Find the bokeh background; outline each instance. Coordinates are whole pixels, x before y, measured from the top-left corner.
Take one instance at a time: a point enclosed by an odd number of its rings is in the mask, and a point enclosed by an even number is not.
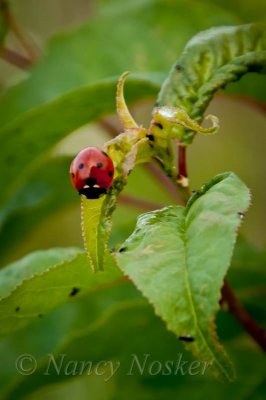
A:
[[[34,250],[60,246],[82,246],[79,199],[71,186],[68,175],[69,163],[78,150],[86,146],[100,146],[121,129],[115,114],[115,83],[122,72],[128,70],[132,72],[125,89],[130,108],[137,121],[145,126],[149,124],[151,111],[161,84],[187,42],[196,32],[216,26],[241,24],[265,20],[266,6],[264,0],[211,0],[196,1],[172,0],[45,0],[10,0],[10,7],[18,28],[31,50],[32,66],[22,69],[9,63],[2,57],[0,61],[0,129],[10,129],[10,154],[22,153],[21,157],[31,162],[25,173],[29,180],[25,182],[24,169],[12,169],[12,156],[8,162],[3,151],[2,162],[10,165],[10,177],[3,176],[0,245],[2,267]],[[192,189],[196,189],[216,174],[225,171],[235,171],[252,191],[252,205],[241,228],[241,235],[261,253],[266,245],[265,227],[266,223],[265,209],[266,199],[265,179],[266,129],[265,107],[266,95],[266,78],[257,74],[250,74],[216,95],[207,112],[219,116],[221,128],[215,137],[198,137],[188,152],[188,166]],[[168,191],[164,183],[146,166],[136,168],[130,177],[128,186],[114,216],[111,247],[121,242],[132,232],[138,215],[157,205],[173,204],[176,200]],[[101,388],[102,383],[95,378],[88,382],[79,378],[66,384],[48,387],[45,392],[39,391],[27,398],[68,398],[74,394],[82,399],[89,395],[94,399],[117,398],[111,381],[106,391]],[[262,375],[254,375],[247,391],[242,393],[240,382],[233,389],[234,398],[261,398],[264,389]],[[189,386],[188,377],[183,382],[179,378],[177,387],[172,391],[168,387],[161,398],[191,397],[200,398]],[[28,126],[31,133],[35,132],[36,147],[29,148],[23,140],[16,142],[16,132],[12,133],[12,126],[21,121],[25,137]],[[3,46],[28,57],[27,53],[14,33],[8,32]],[[221,316],[222,323],[229,327],[223,335],[231,337],[230,330],[240,333],[230,318]],[[155,394],[147,389],[151,383],[147,382],[146,389],[139,388],[139,399],[149,399]],[[197,380],[195,388],[204,387],[203,396],[213,387],[209,382]],[[42,152],[38,145],[47,132],[53,138]],[[75,114],[88,88],[91,98],[83,103],[81,115]],[[28,331],[20,337],[27,343],[34,339]],[[213,390],[220,390],[220,397],[229,394],[214,383]],[[259,319],[262,313],[257,301],[254,307]],[[158,328],[154,348],[163,329],[160,324]],[[242,384],[248,376],[248,370],[242,370]],[[35,325],[32,332],[39,335],[41,327]],[[109,81],[114,82],[112,89],[103,89]],[[5,178],[11,188],[5,196]],[[57,319],[56,314],[51,317],[51,323]],[[5,343],[1,341],[1,348],[5,349]],[[254,348],[248,344],[251,354]],[[97,93],[98,84],[102,89]],[[172,348],[169,344],[169,355]]]

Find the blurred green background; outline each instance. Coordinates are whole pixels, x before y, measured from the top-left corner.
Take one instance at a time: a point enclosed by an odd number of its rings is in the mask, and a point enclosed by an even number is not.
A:
[[[0,100],[1,174],[0,249],[2,266],[34,250],[60,246],[82,246],[80,223],[79,197],[72,189],[68,175],[69,163],[78,150],[89,145],[101,146],[112,134],[105,129],[106,122],[112,126],[112,133],[119,132],[120,127],[115,114],[115,85],[120,74],[126,70],[132,72],[125,89],[129,105],[137,121],[145,126],[149,123],[152,107],[161,84],[189,39],[199,31],[221,25],[235,25],[265,19],[266,4],[263,0],[244,1],[239,0],[223,1],[144,0],[140,1],[104,0],[45,0],[12,0],[9,5],[19,27],[37,58],[34,66],[27,70],[10,65],[6,60],[0,59]],[[217,173],[231,170],[240,176],[252,192],[252,204],[241,230],[242,235],[261,252],[266,243],[265,227],[266,223],[265,211],[266,195],[265,183],[266,125],[265,111],[266,89],[265,77],[253,73],[216,95],[207,112],[219,116],[221,128],[215,137],[198,137],[188,151],[188,166],[192,189],[196,189]],[[39,390],[38,383],[21,383],[16,379],[18,390],[14,389],[9,398],[18,398],[31,391],[35,392],[25,398],[37,399],[70,397],[99,399],[134,398],[142,399],[192,398],[204,398],[214,391],[218,398],[231,397],[237,399],[261,399],[264,393],[263,372],[253,375],[242,364],[242,358],[251,360],[252,369],[261,371],[262,359],[245,336],[233,341],[239,331],[233,320],[222,314],[220,326],[224,341],[229,336],[229,347],[235,356],[241,380],[229,389],[207,378],[195,379],[191,389],[189,377],[157,381],[146,378],[141,383],[127,380],[123,386],[120,381],[118,395],[115,382],[104,386],[98,378],[77,377],[64,384],[58,383]],[[78,305],[65,305],[49,315],[50,331],[46,322],[38,321],[19,335],[26,352],[37,351],[40,358],[57,346],[54,337],[62,338],[67,330],[76,325],[78,318],[65,318],[81,313],[81,321],[86,320],[81,310],[86,309],[86,299]],[[137,167],[130,177],[126,195],[164,205],[176,202],[165,186],[145,167]],[[164,358],[181,350],[172,334],[166,333],[161,322],[149,312],[138,321],[141,328],[138,335],[147,335],[150,343],[150,352],[161,353],[157,343],[164,343]],[[149,204],[136,206],[124,199],[115,212],[111,246],[122,242],[134,228],[137,215],[149,209]],[[27,52],[12,32],[8,32],[3,47],[9,48],[27,57]],[[17,347],[18,336],[14,335],[0,342],[0,347],[9,360]],[[14,367],[10,361],[3,373],[3,381],[13,386]],[[248,305],[262,319],[259,297]],[[143,349],[138,339],[127,351],[127,357],[138,348]],[[95,309],[99,310],[103,300],[95,298]],[[131,318],[122,312],[117,323]],[[112,336],[112,322],[104,329]],[[63,328],[57,325],[58,318],[64,318]],[[113,292],[104,300],[119,296]],[[240,345],[242,341],[246,345],[244,354]],[[129,325],[123,334],[130,335]],[[135,390],[139,396],[132,396]]]

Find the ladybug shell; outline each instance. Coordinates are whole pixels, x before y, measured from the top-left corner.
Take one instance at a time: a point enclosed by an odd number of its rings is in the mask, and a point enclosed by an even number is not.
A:
[[[112,161],[110,157],[104,152],[100,149],[96,147],[87,147],[79,152],[78,154],[72,162],[70,168],[70,175],[72,183],[75,189],[80,192],[83,189],[87,187],[91,188],[96,185],[101,189],[108,189],[111,185],[113,180],[114,170],[114,166]]]

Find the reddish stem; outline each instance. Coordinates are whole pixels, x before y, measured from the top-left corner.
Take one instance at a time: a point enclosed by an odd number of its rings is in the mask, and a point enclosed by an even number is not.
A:
[[[238,95],[226,93],[222,92],[224,93],[216,94],[217,98],[228,98],[235,101],[243,104],[254,109],[259,112],[263,113],[264,115],[266,112],[266,104],[259,100],[248,96],[242,95]]]
[[[142,210],[149,211],[159,209],[163,207],[163,205],[162,204],[151,201],[144,199],[139,198],[124,194],[121,194],[120,198],[119,196],[119,201],[120,203],[138,208]]]
[[[23,31],[19,26],[13,14],[10,10],[9,3],[5,0],[0,0],[0,11],[3,15],[5,20],[5,22],[10,31],[12,31],[15,36],[19,42],[20,44],[27,54],[27,59],[30,64],[34,64],[37,60],[39,57],[39,51],[36,46],[28,36]],[[20,65],[16,64],[14,65],[16,65],[20,67]]]
[[[180,176],[185,177],[187,178],[188,174],[187,175],[186,150],[187,148],[188,147],[179,145],[178,148],[178,171]]]
[[[27,70],[28,69],[32,66],[32,62],[27,58],[12,50],[5,48],[1,48],[0,51],[0,58],[1,58],[7,62],[20,68],[21,69]]]
[[[147,163],[149,164],[145,164],[145,166],[152,174],[155,178],[161,182],[163,186],[167,189],[168,193],[179,203],[182,202],[181,198],[178,191],[177,190],[175,184],[155,165],[151,163]]]
[[[179,144],[177,145],[178,153],[178,163],[177,167],[178,173],[176,181],[177,186],[178,185],[180,196],[184,205],[186,205],[187,202],[191,195],[190,188],[189,190],[189,185],[187,167],[187,163],[186,154],[187,146],[184,146]]]
[[[102,118],[99,122],[99,124],[105,131],[109,133],[114,137],[119,134],[119,127],[114,124],[113,124],[108,120],[104,118]]]
[[[238,321],[256,342],[260,346],[263,351],[266,351],[266,330],[262,329],[253,319],[243,307],[238,300],[230,287],[228,282],[225,279],[224,284],[222,290],[222,294],[223,302],[227,303],[230,311]]]

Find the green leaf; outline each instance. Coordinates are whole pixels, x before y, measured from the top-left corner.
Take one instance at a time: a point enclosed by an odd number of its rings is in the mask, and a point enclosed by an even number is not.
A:
[[[182,54],[172,69],[169,76],[165,82],[158,97],[158,105],[177,106],[183,108],[187,111],[191,118],[201,121],[204,113],[210,101],[215,93],[219,90],[224,88],[228,84],[239,79],[245,74],[249,72],[266,73],[266,40],[265,27],[262,25],[241,25],[243,26],[223,27],[215,28],[198,34],[187,44]]]
[[[169,329],[175,333],[180,339],[184,339],[187,348],[192,351],[195,356],[211,363],[213,372],[216,376],[229,380],[233,379],[234,375],[232,367],[216,336],[214,319],[217,311],[220,297],[220,290],[230,262],[236,237],[236,232],[241,222],[242,214],[247,210],[250,200],[249,191],[240,179],[232,173],[225,173],[218,176],[202,187],[201,191],[191,197],[186,208],[179,206],[168,207],[161,210],[145,214],[139,218],[136,229],[117,254],[117,260],[122,269],[133,281],[153,305],[157,314],[163,318]]]
[[[239,18],[229,11],[211,3],[196,4],[192,7],[186,0],[165,2],[164,0],[145,0],[132,3],[124,2],[118,6],[112,5],[82,25],[68,32],[57,34],[48,44],[45,57],[32,69],[30,78],[9,91],[0,101],[0,125],[8,123],[22,114],[51,101],[73,90],[102,81],[104,79],[120,75],[124,71],[129,70],[135,73],[141,73],[143,78],[148,74],[148,79],[152,78],[158,82],[165,78],[160,74],[166,72],[176,56],[177,52],[181,50],[189,38],[197,32],[215,25],[239,23]],[[104,94],[100,99],[104,101]],[[64,113],[62,117],[68,114]]]
[[[81,379],[86,380],[90,397],[99,386],[105,389],[106,399],[132,399],[137,392],[140,399],[157,400],[183,398],[202,400],[212,397],[213,392],[218,399],[244,399],[259,387],[264,376],[265,356],[238,335],[237,341],[226,341],[236,365],[238,373],[238,380],[228,385],[215,381],[209,372],[209,366],[202,375],[204,364],[200,363],[200,368],[191,374],[186,371],[194,361],[188,353],[184,351],[172,333],[166,330],[161,320],[155,316],[152,309],[129,282],[124,285],[105,288],[63,305],[42,319],[36,320],[29,326],[0,340],[1,356],[8,361],[0,365],[1,393],[6,394],[5,399],[29,398],[34,399],[47,398],[48,394],[69,388],[68,398],[76,393],[78,383]],[[27,352],[34,356],[37,362],[37,370],[31,375],[25,376],[19,375],[15,368],[17,358]],[[92,366],[91,374],[87,375],[87,369],[81,377],[78,369],[70,375],[65,374],[67,363],[75,361],[78,367],[84,362]],[[114,366],[120,365],[110,380],[110,368],[102,369],[103,375],[97,377],[96,369],[97,363],[104,361],[113,362]],[[51,362],[48,368],[52,354],[58,366],[62,361],[61,374],[57,373]],[[185,364],[182,369],[177,365],[180,358]],[[162,371],[153,374],[156,369],[162,365]],[[166,368],[167,361],[171,368],[170,373]],[[136,358],[144,372],[137,367]],[[253,369],[248,368],[251,362]],[[94,380],[98,378],[98,385]]]
[[[116,80],[112,79],[107,81],[86,87],[75,91],[53,102],[38,108],[18,118],[4,129],[0,132],[2,156],[0,162],[1,173],[0,184],[6,188],[1,193],[0,199],[8,201],[14,194],[20,185],[26,182],[34,172],[36,168],[40,168],[47,159],[49,152],[55,144],[72,131],[84,124],[97,119],[105,113],[114,111],[115,107],[115,94]],[[127,86],[127,98],[131,101],[143,98],[155,93],[154,85],[138,79],[132,79]]]
[[[68,172],[72,157],[60,157],[54,158],[52,157],[44,164],[35,169],[27,181],[23,185],[22,181],[14,194],[5,204],[0,211],[0,241],[1,263],[4,263],[6,257],[17,245],[19,240],[30,234],[31,231],[47,217],[62,208],[78,202],[78,195],[72,190]]]
[[[76,248],[55,248],[44,251],[38,251],[29,254],[24,257],[18,261],[11,263],[1,270],[0,291],[0,299],[7,297],[13,291],[26,280],[30,279],[37,274],[41,274],[51,267],[60,263],[69,261],[76,257],[81,251]]]
[[[109,217],[107,217],[105,212],[108,207],[108,198],[106,195],[102,196],[98,199],[87,199],[83,194],[81,197],[81,209],[82,231],[84,242],[84,246],[94,271],[100,270],[104,270],[104,265],[107,251],[107,241],[109,237],[111,229],[111,221]]]
[[[49,353],[55,354],[70,342],[76,338],[78,331],[86,335],[92,335],[93,342],[87,341],[86,351],[92,351],[94,360],[98,357],[107,358],[108,346],[111,351],[115,348],[120,351],[119,343],[126,342],[126,338],[119,332],[125,323],[130,331],[132,325],[136,327],[136,319],[131,319],[127,312],[135,307],[138,315],[137,321],[143,321],[142,310],[147,308],[146,302],[129,282],[124,283],[119,281],[117,285],[99,285],[95,290],[89,291],[83,296],[78,296],[54,309],[41,318],[32,318],[28,326],[0,338],[1,355],[7,364],[2,363],[0,367],[0,376],[1,394],[12,379],[15,384],[26,384],[28,392],[30,382],[27,378],[23,382],[23,376],[19,375],[15,367],[17,357],[24,353],[30,353],[36,358],[40,367],[44,358],[46,360]],[[37,375],[33,374],[33,388],[48,383],[54,371],[51,371],[51,376]],[[116,324],[113,328],[116,333],[114,337],[110,337],[109,322],[113,320],[113,315],[116,319]],[[150,318],[154,319],[154,313],[149,309]],[[13,383],[9,389],[15,389]],[[102,273],[92,275],[99,277]],[[160,324],[163,331],[165,326]],[[117,343],[112,347],[112,342]]]
[[[88,268],[88,261],[86,255],[77,249],[51,249],[46,251],[41,251],[35,252],[26,256],[19,261],[12,264],[6,267],[0,271],[0,293],[1,297],[0,306],[1,314],[0,335],[6,335],[13,331],[20,329],[37,318],[47,313],[59,305],[68,301],[77,295],[87,293],[92,290],[97,290],[98,285],[109,283],[118,279],[121,275],[114,262],[113,258],[109,257],[108,271],[95,274]]]
[[[153,376],[149,374],[149,367],[155,360],[163,365],[169,360],[177,365],[178,359],[182,353],[182,361],[194,362],[172,333],[166,330],[164,325],[130,282],[108,287],[103,285],[93,292],[61,305],[41,318],[33,318],[29,325],[0,339],[0,349],[3,362],[0,366],[0,381],[2,397],[8,399],[26,397],[37,399],[47,398],[48,394],[69,388],[68,398],[74,396],[76,386],[81,379],[86,380],[90,396],[99,386],[104,387],[110,396],[118,399],[131,398],[132,389],[146,399],[169,399],[184,398],[204,400],[214,394],[219,399],[246,399],[249,394],[257,390],[265,374],[265,356],[256,347],[249,336],[238,327],[234,319],[229,313],[219,312],[218,331],[236,366],[238,380],[228,386],[214,380],[207,369],[205,374],[189,375],[179,370],[168,375],[158,374]],[[97,378],[94,372],[90,375],[76,376],[62,374],[58,375],[54,368],[50,368],[50,375],[42,375],[49,362],[48,354],[52,354],[59,361],[62,354],[67,354],[63,364],[64,368],[69,359],[91,362],[94,368],[100,360],[120,362],[120,366],[113,378],[105,383],[105,379],[109,376],[109,370],[99,377],[98,384],[93,380]],[[38,370],[30,376],[19,375],[15,367],[17,358],[25,353],[31,354],[37,359]],[[238,265],[238,274],[240,278],[244,269],[249,267],[250,273],[260,278],[249,257],[246,265],[247,251],[242,251],[242,244],[241,249],[237,249],[236,259],[243,265],[243,270]],[[149,354],[143,375],[134,365],[132,375],[128,375],[134,353],[142,364],[145,359],[145,354]],[[247,297],[249,310],[253,316],[255,309]],[[264,312],[261,321],[264,325],[266,313]],[[248,368],[252,362],[253,369]]]

